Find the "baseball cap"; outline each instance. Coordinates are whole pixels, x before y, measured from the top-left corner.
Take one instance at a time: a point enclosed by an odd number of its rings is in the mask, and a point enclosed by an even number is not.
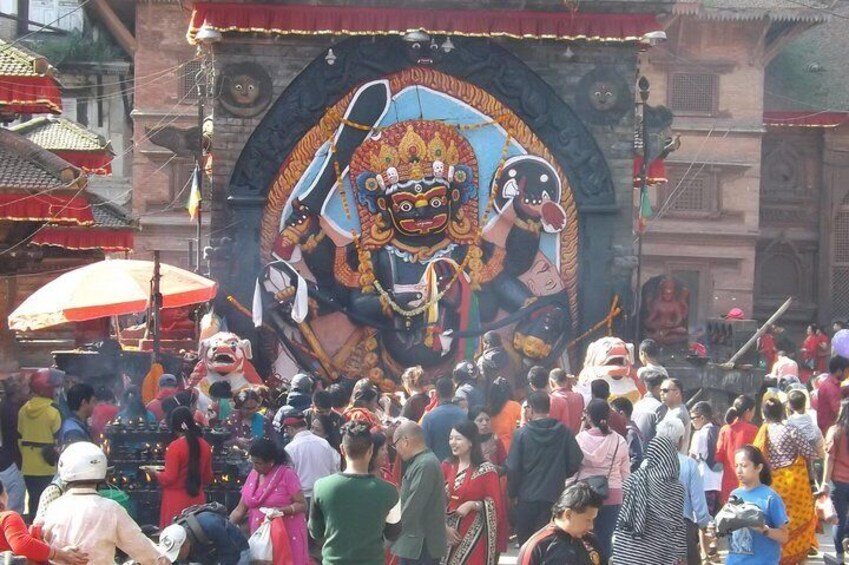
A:
[[[166,374],[161,375],[158,382],[158,385],[161,389],[162,387],[171,388],[178,388],[178,383],[176,377],[172,374],[164,373]]]
[[[298,373],[292,378],[291,383],[291,390],[295,391],[311,393],[314,384],[311,376],[307,374],[303,373]]]
[[[172,524],[167,527],[160,533],[158,549],[160,553],[166,557],[172,562],[176,562],[178,558],[181,549],[187,538],[187,534],[183,526],[176,524]]]
[[[302,411],[288,405],[284,405],[277,412],[274,419],[274,426],[278,429],[282,429],[283,427],[296,424],[305,420],[305,416]]]

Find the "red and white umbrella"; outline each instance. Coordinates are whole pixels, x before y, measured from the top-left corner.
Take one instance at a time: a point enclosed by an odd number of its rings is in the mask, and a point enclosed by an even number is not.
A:
[[[146,310],[150,303],[154,261],[112,259],[91,264],[63,274],[34,293],[21,304],[8,318],[10,329],[21,331],[35,330],[61,324],[136,313]],[[163,308],[175,308],[205,302],[214,298],[217,291],[216,282],[186,270],[166,264],[160,264],[160,290]]]

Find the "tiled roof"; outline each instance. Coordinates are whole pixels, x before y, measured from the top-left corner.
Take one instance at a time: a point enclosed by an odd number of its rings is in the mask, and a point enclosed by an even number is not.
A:
[[[838,2],[828,10],[833,13],[828,22],[813,27],[789,44],[774,58],[766,69],[765,84],[765,111],[845,112],[849,110],[849,67],[846,63],[849,58],[849,2]]]
[[[10,44],[0,39],[0,76],[42,77],[52,75],[52,68],[45,58],[18,46]]]
[[[138,228],[137,222],[133,221],[122,208],[99,196],[91,192],[87,192],[88,199],[91,203],[95,223],[93,227],[110,228]]]
[[[111,153],[110,142],[99,135],[88,130],[83,126],[64,117],[49,116],[36,118],[24,123],[8,128],[49,151],[107,151]]]
[[[17,134],[0,127],[0,189],[17,189],[33,191],[66,188],[70,190],[77,190],[85,180],[79,169]]]

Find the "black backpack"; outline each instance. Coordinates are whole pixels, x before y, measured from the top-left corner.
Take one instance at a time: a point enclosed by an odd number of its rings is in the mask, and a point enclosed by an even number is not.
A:
[[[206,535],[197,519],[197,515],[201,513],[210,512],[220,515],[226,519],[228,518],[228,513],[225,506],[217,502],[209,503],[191,506],[185,509],[173,519],[173,523],[181,525],[187,531],[187,535],[191,538],[193,548],[197,548],[193,552],[193,556],[198,556],[203,555],[203,563],[214,563],[217,558],[217,553],[215,547]]]

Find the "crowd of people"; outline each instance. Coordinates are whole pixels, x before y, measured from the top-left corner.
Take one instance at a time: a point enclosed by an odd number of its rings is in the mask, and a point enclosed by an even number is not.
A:
[[[660,363],[657,343],[641,342],[639,380],[646,390],[637,402],[613,396],[605,379],[592,382],[587,397],[577,391],[577,379],[566,371],[532,366],[516,388],[497,335],[486,334],[484,353],[476,363],[460,362],[451,373],[428,383],[421,367],[411,367],[400,375],[403,393],[385,394],[367,379],[327,385],[306,373],[294,376],[283,405],[274,407],[262,390],[245,389],[232,394],[225,382],[211,388],[212,407],[201,415],[194,390],[182,390],[174,375],[162,375],[157,396],[145,406],[136,387],[124,389],[119,404],[110,392],[64,381],[57,370],[38,370],[27,379],[8,379],[0,415],[0,547],[38,562],[113,564],[118,550],[143,565],[185,562],[243,564],[263,551],[272,563],[496,565],[510,544],[518,548],[521,565],[561,564],[676,565],[717,562],[713,520],[726,504],[748,503],[762,514],[762,526],[737,528],[729,534],[727,563],[741,565],[802,564],[816,548],[817,508],[829,500],[834,508],[835,563],[843,563],[849,510],[849,399],[844,400],[842,384],[849,375],[849,359],[832,357],[823,376],[767,390],[761,401],[746,395],[736,398],[721,423],[708,401],[687,404],[685,386]],[[107,459],[99,445],[105,425],[116,418],[165,422],[176,437],[165,450],[163,466],[141,466],[162,491],[158,543],[154,543],[118,502],[96,495],[107,474]],[[251,466],[235,509],[207,503],[205,490],[213,481],[211,446],[202,438],[201,425],[224,426],[231,432],[230,445],[244,451]]]

